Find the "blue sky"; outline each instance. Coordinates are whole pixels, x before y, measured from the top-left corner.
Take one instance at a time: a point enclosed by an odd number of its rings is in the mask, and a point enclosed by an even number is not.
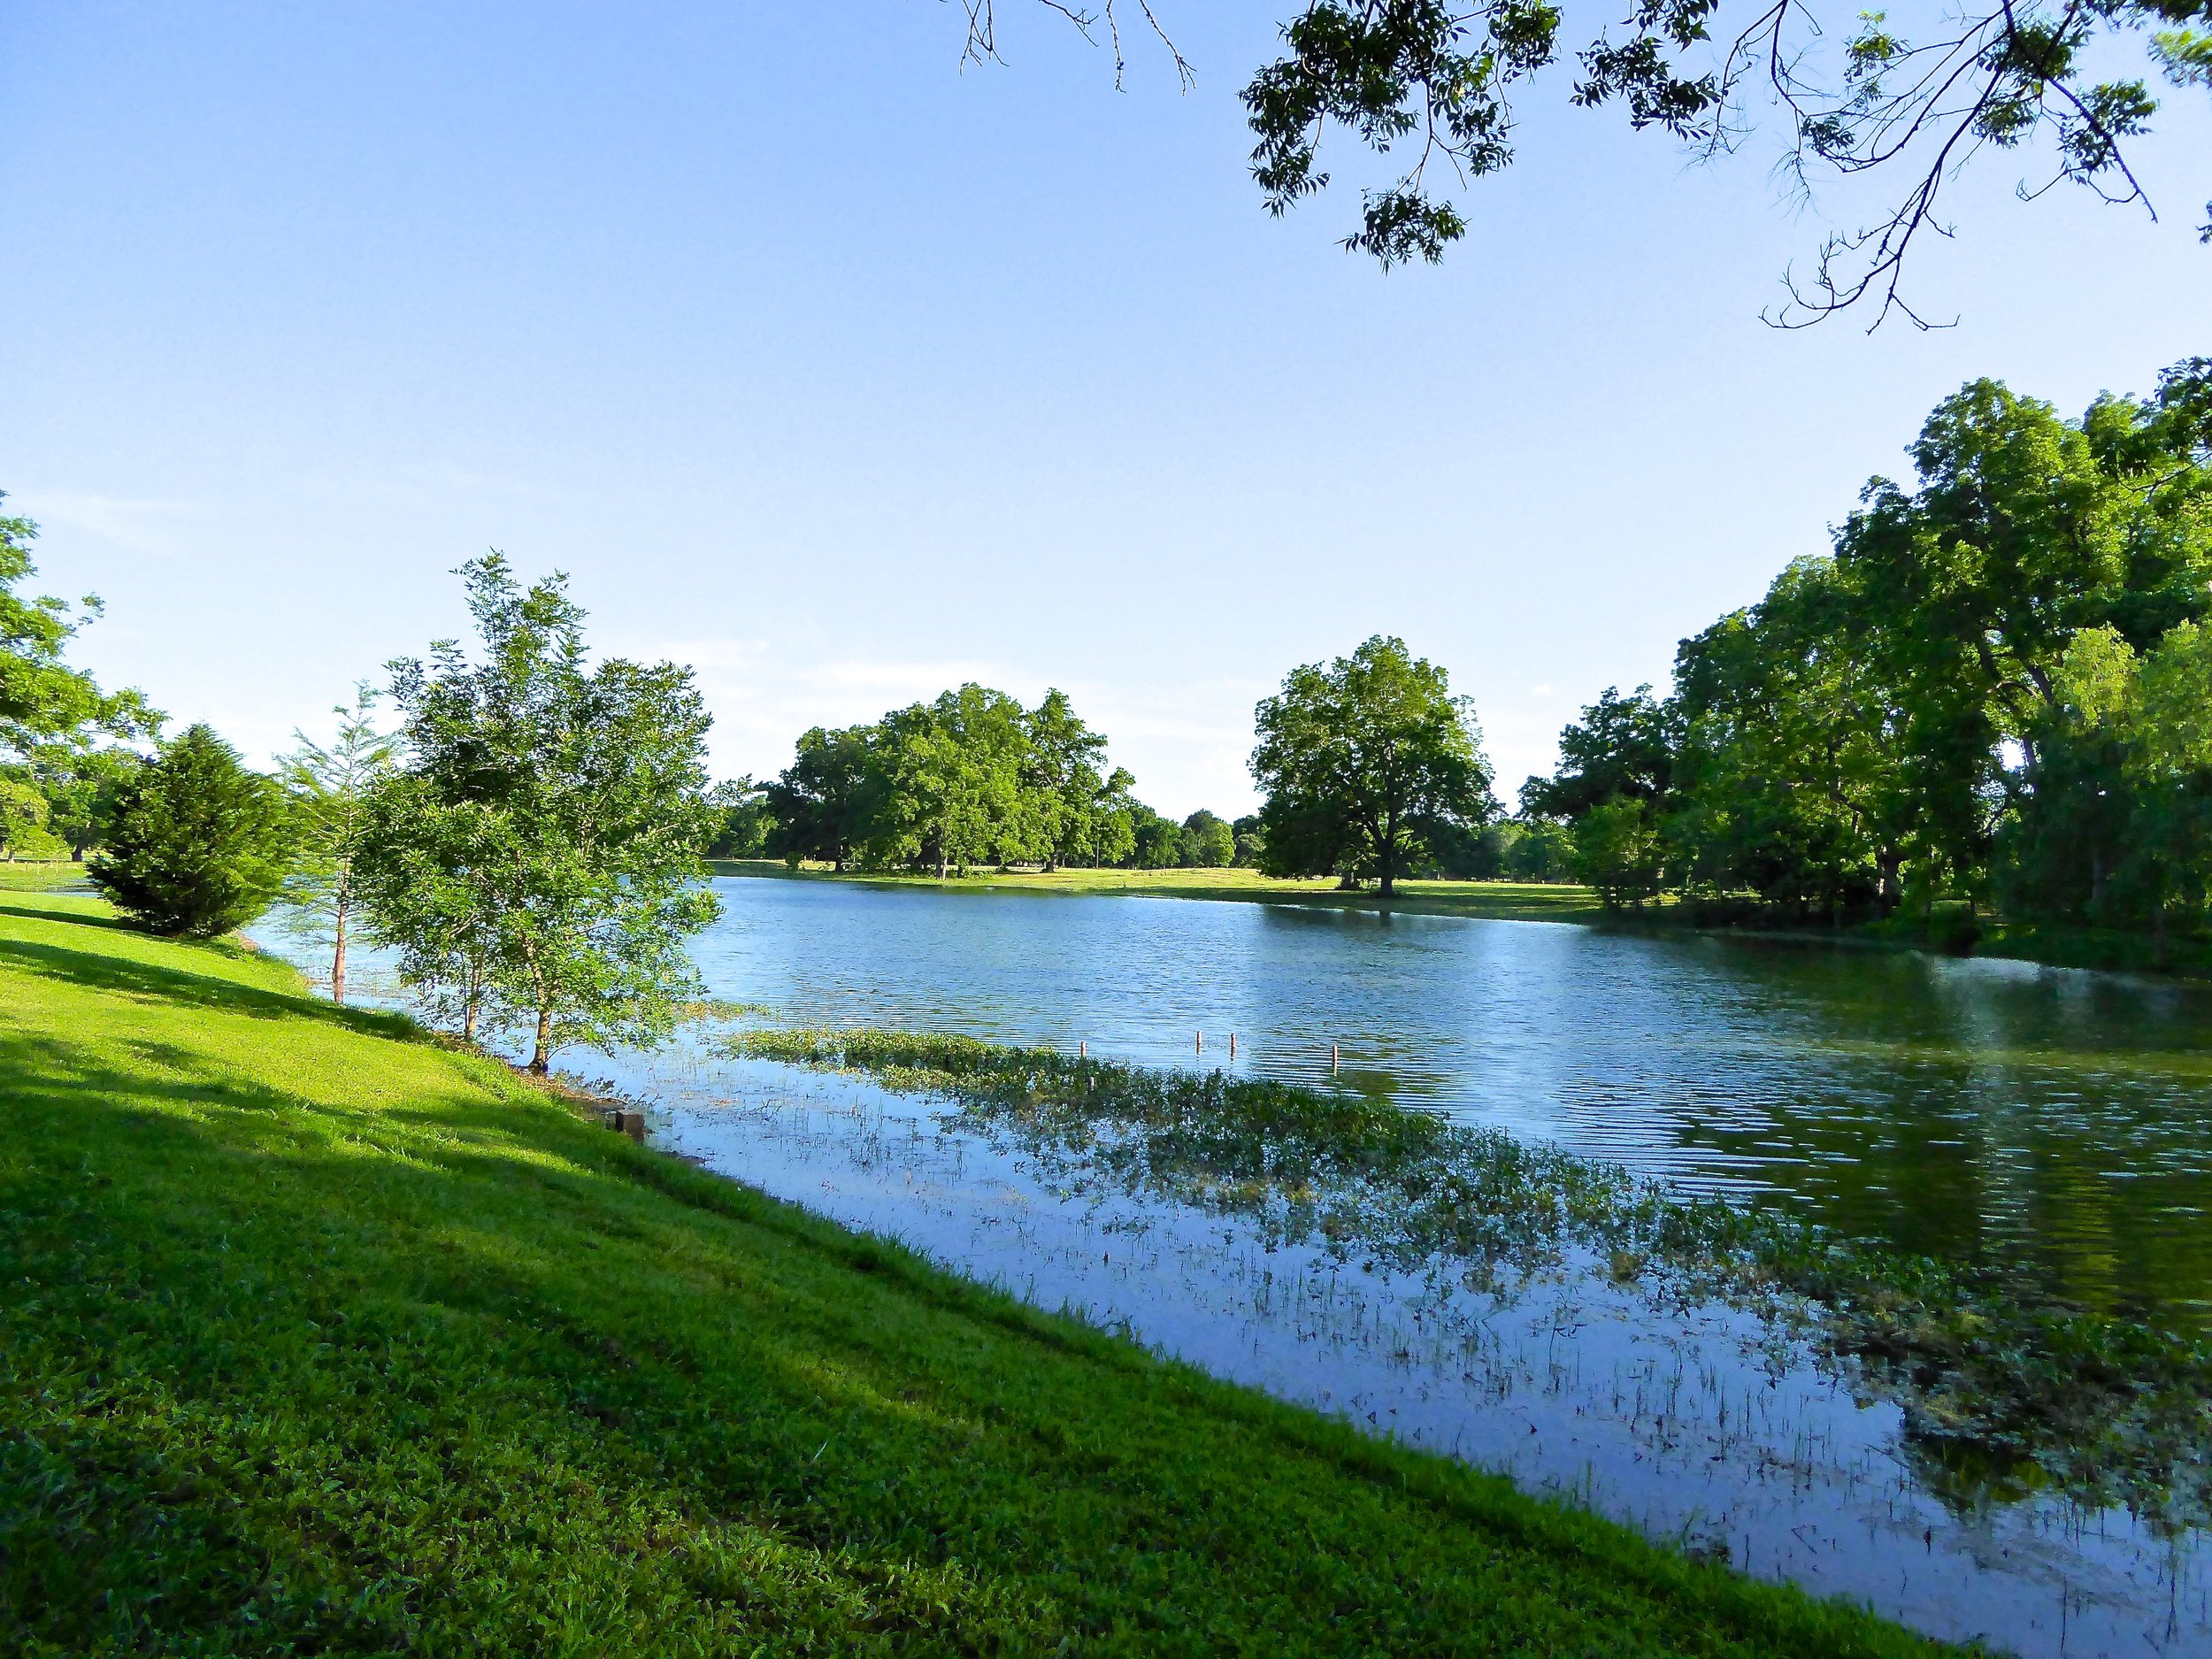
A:
[[[1201,79],[1189,96],[1139,42],[1121,92],[1108,58],[1024,0],[1005,7],[1006,66],[959,69],[960,14],[938,0],[851,0],[837,5],[0,6],[0,488],[42,525],[42,586],[107,599],[81,660],[265,756],[388,659],[463,626],[454,565],[495,545],[526,572],[566,569],[602,648],[694,663],[716,714],[718,770],[772,772],[806,725],[860,719],[971,677],[1031,698],[1064,685],[1162,810],[1246,808],[1251,706],[1293,665],[1397,632],[1473,695],[1503,782],[1548,765],[1557,726],[1606,684],[1663,679],[1678,638],[1758,594],[1788,558],[1820,549],[1870,473],[1889,472],[1932,403],[1980,373],[2079,410],[2099,389],[2147,390],[2164,364],[2211,348],[2212,255],[2193,234],[2212,188],[2212,118],[2182,94],[2141,157],[2162,220],[2063,192],[2024,206],[2003,160],[1978,168],[1952,198],[1957,240],[1932,247],[1913,280],[1923,307],[1959,327],[1770,331],[1757,318],[1825,227],[1780,202],[1760,155],[1691,169],[1663,139],[1564,105],[1565,70],[1524,101],[1519,164],[1468,195],[1473,232],[1443,267],[1383,273],[1336,249],[1356,203],[1342,188],[1280,223],[1260,211],[1235,91],[1269,50],[1279,3],[1156,0]],[[1569,9],[1571,36],[1607,20]]]

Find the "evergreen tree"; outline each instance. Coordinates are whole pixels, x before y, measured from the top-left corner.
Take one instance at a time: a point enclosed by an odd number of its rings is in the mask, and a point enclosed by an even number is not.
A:
[[[92,878],[122,912],[155,932],[188,938],[211,938],[239,927],[263,912],[282,887],[293,853],[296,826],[285,795],[275,780],[244,768],[236,752],[204,724],[191,726],[137,772],[119,791],[107,845],[89,866]]]

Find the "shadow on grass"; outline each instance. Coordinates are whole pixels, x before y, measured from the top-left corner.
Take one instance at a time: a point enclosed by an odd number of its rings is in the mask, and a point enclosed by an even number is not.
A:
[[[117,914],[88,910],[79,905],[58,906],[38,902],[43,899],[88,896],[42,890],[0,888],[0,917],[14,916],[124,933],[139,933],[149,938],[158,937],[134,927]]]
[[[0,940],[0,963],[54,982],[153,1002],[240,1013],[260,1018],[303,1018],[334,1024],[366,1034],[390,1039],[429,1042],[435,1040],[403,1015],[335,1005],[309,997],[256,987],[220,975],[202,974],[109,955],[96,955],[60,946],[20,940]],[[113,926],[99,918],[68,918],[86,920],[96,926]]]

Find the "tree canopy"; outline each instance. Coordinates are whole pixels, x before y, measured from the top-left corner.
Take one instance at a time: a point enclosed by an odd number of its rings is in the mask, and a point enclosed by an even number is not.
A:
[[[1941,210],[1946,186],[1983,152],[2035,152],[2024,196],[2070,181],[2115,203],[2152,205],[2128,157],[2159,111],[2155,81],[2182,89],[2212,88],[2212,0],[2096,0],[2096,4],[2022,4],[2011,0],[1924,11],[1912,21],[1804,0],[1764,0],[1732,12],[1716,0],[1640,0],[1573,43],[1567,13],[1551,0],[1310,0],[1282,25],[1280,55],[1255,72],[1241,95],[1256,142],[1250,165],[1268,211],[1279,216],[1332,184],[1322,157],[1331,127],[1379,157],[1409,158],[1386,184],[1363,190],[1358,223],[1342,244],[1388,265],[1440,258],[1471,229],[1453,188],[1501,172],[1516,158],[1516,104],[1570,53],[1566,101],[1585,109],[1617,108],[1634,129],[1657,129],[1707,160],[1735,152],[1771,117],[1779,117],[1780,175],[1804,201],[1825,184],[1869,176],[1897,181],[1870,220],[1829,235],[1775,321],[1801,323],[1871,301],[1878,323],[1893,310],[1926,326],[1900,287],[1909,252],[1926,233],[1951,234]],[[1041,0],[1088,34],[1102,24],[1122,73],[1125,12],[1157,36],[1187,87],[1193,74],[1148,0],[1105,0],[1100,13]],[[970,57],[997,55],[995,0],[965,0]],[[2119,68],[2131,49],[2147,73]]]
[[[298,833],[296,864],[284,888],[292,931],[330,950],[333,1002],[345,1001],[349,933],[360,899],[354,869],[368,842],[371,795],[389,772],[396,747],[394,738],[378,730],[374,719],[376,692],[365,682],[357,687],[353,704],[334,707],[339,723],[333,742],[322,745],[295,731],[296,748],[281,763],[280,778],[294,800]]]
[[[2008,913],[2163,932],[2204,919],[2212,778],[2200,737],[2212,686],[2202,679],[2212,593],[2212,359],[2192,359],[2170,369],[2148,398],[2102,396],[2074,420],[1993,380],[1973,381],[1937,406],[1910,448],[1913,482],[1872,479],[1826,553],[1787,566],[1763,599],[1681,643],[1671,698],[1604,696],[1563,735],[1559,772],[1524,789],[1524,811],[1572,833],[1590,872],[1627,871],[1609,897],[1632,902],[1662,883],[1709,902],[1740,895],[1795,915],[1878,916],[1943,898],[2001,904]]]
[[[120,790],[107,844],[91,864],[90,876],[122,912],[154,932],[189,938],[213,938],[242,926],[261,914],[277,894],[290,867],[297,828],[282,790],[274,780],[244,768],[236,752],[204,725],[196,723],[137,770]]]
[[[1409,654],[1402,641],[1378,634],[1348,657],[1294,669],[1279,694],[1258,705],[1251,772],[1263,792],[1261,868],[1272,875],[1338,874],[1348,884],[1371,875],[1386,895],[1439,836],[1483,825],[1494,812],[1490,775],[1469,699],[1451,695],[1445,671]]]
[[[104,835],[117,788],[138,758],[127,746],[157,733],[162,720],[137,691],[105,692],[90,673],[66,662],[66,648],[82,627],[102,611],[98,597],[88,595],[75,605],[52,595],[29,596],[19,589],[37,572],[31,552],[39,527],[26,517],[0,516],[0,846],[9,850],[53,836],[79,857]]]
[[[1179,823],[1136,800],[1132,775],[1106,760],[1107,739],[1080,718],[1065,692],[1050,688],[1033,710],[1000,691],[971,683],[886,714],[877,723],[844,728],[812,727],[798,739],[793,763],[764,793],[767,850],[795,863],[814,858],[835,866],[934,872],[941,878],[977,866],[1208,867],[1256,861],[1258,841],[1202,808]]]
[[[496,552],[463,569],[482,654],[472,660],[456,641],[436,642],[427,662],[406,658],[393,664],[392,696],[403,717],[401,770],[374,789],[357,862],[365,905],[375,933],[398,949],[409,980],[458,1005],[470,1033],[481,1016],[518,1017],[530,1031],[530,1069],[544,1073],[554,1048],[569,1041],[652,1043],[665,1036],[697,979],[683,942],[718,914],[700,858],[719,816],[708,796],[703,754],[710,721],[688,669],[611,658],[587,666],[580,611],[557,574],[525,589]]]

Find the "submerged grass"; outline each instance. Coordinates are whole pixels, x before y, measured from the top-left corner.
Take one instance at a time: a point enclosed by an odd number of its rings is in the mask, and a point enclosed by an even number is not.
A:
[[[0,1651],[16,1655],[1132,1653],[1906,1655],[1934,1649],[1883,1621],[1648,1546],[1623,1530],[1209,1379],[606,1133],[488,1058],[430,1041],[402,1019],[313,1001],[287,968],[242,950],[170,943],[124,930],[89,897],[0,895]]]
[[[1051,1176],[1245,1218],[1270,1242],[1317,1242],[1337,1255],[1415,1274],[1451,1274],[1467,1289],[1508,1294],[1515,1283],[1579,1263],[1670,1302],[1720,1298],[1810,1334],[1861,1393],[1902,1407],[1909,1451],[1932,1488],[1963,1507],[2054,1488],[2089,1509],[2126,1506],[2170,1534],[2212,1523],[2212,1343],[2153,1326],[2034,1301],[1990,1275],[1836,1235],[1779,1210],[1673,1195],[1614,1166],[1346,1092],[1078,1059],[1049,1049],[997,1046],[959,1036],[873,1031],[757,1029],[730,1040],[738,1055],[866,1072],[895,1089],[942,1094],[969,1126],[1008,1137]]]

